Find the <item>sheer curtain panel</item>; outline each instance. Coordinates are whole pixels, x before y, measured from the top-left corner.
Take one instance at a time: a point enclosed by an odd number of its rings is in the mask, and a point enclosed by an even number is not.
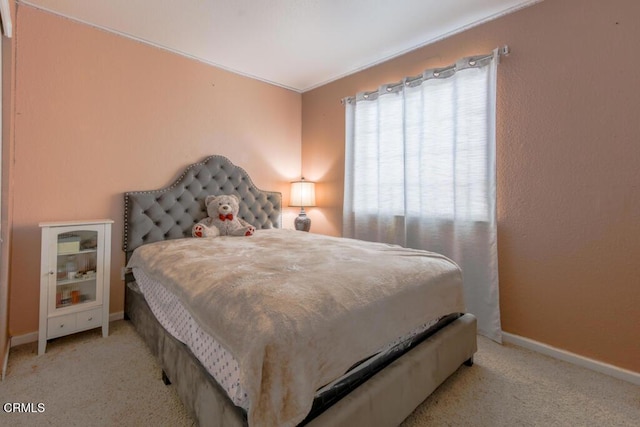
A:
[[[467,310],[478,317],[478,333],[501,342],[497,254],[495,136],[496,77],[499,52],[497,48],[491,55],[465,58],[448,67],[425,71],[421,76],[405,78],[402,82],[382,86],[377,91],[358,94],[354,97],[345,99],[346,117],[345,190],[343,228],[346,237],[397,244],[441,253],[455,261],[462,269]]]

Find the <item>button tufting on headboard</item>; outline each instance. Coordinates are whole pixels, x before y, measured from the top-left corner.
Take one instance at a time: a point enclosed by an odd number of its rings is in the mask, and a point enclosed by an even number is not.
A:
[[[235,165],[226,157],[213,155],[200,162],[189,165],[177,180],[169,186],[160,190],[129,192],[124,194],[125,203],[124,222],[123,251],[129,252],[143,244],[157,241],[191,236],[191,227],[207,215],[203,200],[209,195],[236,194],[241,199],[239,215],[258,229],[271,228],[281,227],[282,193],[264,191],[257,188],[245,170]]]

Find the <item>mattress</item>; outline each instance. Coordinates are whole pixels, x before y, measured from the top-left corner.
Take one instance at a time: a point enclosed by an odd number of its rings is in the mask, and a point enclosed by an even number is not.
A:
[[[162,326],[175,338],[187,346],[207,371],[223,389],[234,404],[246,411],[249,406],[248,395],[240,384],[239,364],[232,354],[212,336],[202,329],[177,297],[160,283],[152,279],[140,268],[134,268],[133,273],[136,280],[137,290],[142,293],[154,315]],[[360,382],[387,363],[407,350],[427,331],[431,331],[443,318],[436,318],[417,327],[410,332],[398,337],[364,360],[360,361],[339,377],[317,390],[314,402],[316,411],[324,409],[332,403],[356,382]]]
[[[390,245],[284,230],[260,230],[251,238],[221,237],[213,239],[177,239],[143,245],[135,250],[127,266],[139,270],[173,293],[201,328],[218,342],[207,346],[227,350],[237,361],[237,372],[232,362],[222,362],[226,370],[213,367],[225,380],[232,401],[245,407],[250,425],[298,425],[310,411],[317,391],[336,380],[357,362],[388,349],[425,328],[442,316],[464,311],[461,272],[453,262],[442,255]],[[185,339],[197,347],[203,338],[199,332]]]

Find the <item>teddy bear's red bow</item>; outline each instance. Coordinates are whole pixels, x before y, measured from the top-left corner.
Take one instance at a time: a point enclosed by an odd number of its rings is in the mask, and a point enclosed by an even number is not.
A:
[[[233,214],[229,214],[225,215],[223,214],[219,214],[219,218],[221,221],[225,221],[227,219],[231,221],[233,220]]]

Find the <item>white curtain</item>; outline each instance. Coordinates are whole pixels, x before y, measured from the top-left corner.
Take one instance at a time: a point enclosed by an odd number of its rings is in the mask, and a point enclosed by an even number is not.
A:
[[[380,87],[378,91],[358,94],[346,100],[346,159],[345,170],[344,233],[346,237],[397,244],[441,253],[455,261],[462,268],[466,308],[478,318],[478,333],[501,342],[498,279],[496,223],[495,111],[497,65],[499,56],[497,49],[490,55],[462,59],[450,67],[425,71],[422,75],[405,79],[401,82]]]

